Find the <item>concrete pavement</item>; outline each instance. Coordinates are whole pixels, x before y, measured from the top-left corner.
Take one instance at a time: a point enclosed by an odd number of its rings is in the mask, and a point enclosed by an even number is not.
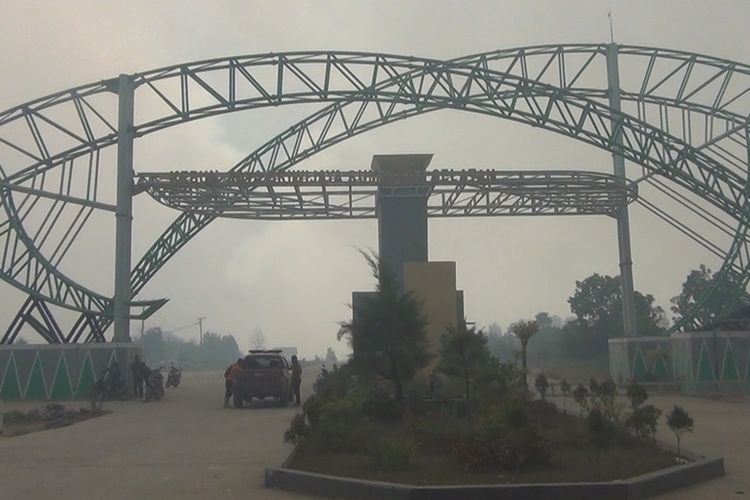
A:
[[[262,499],[281,500],[300,496],[266,490],[262,485],[265,466],[280,463],[292,447],[283,443],[283,434],[296,410],[294,407],[282,408],[269,404],[241,410],[223,409],[223,372],[189,372],[184,374],[183,383],[178,389],[169,389],[163,401],[144,404],[138,401],[110,403],[106,407],[114,413],[68,427],[0,440],[0,496],[3,500],[70,499],[213,499]],[[308,394],[316,371],[306,370],[302,392]]]
[[[158,498],[163,499],[258,499],[281,500],[305,497],[266,489],[262,486],[264,467],[280,463],[291,448],[281,440],[296,409],[292,407],[280,408],[269,403],[238,411],[222,409],[223,381],[222,372],[185,373],[182,387],[168,390],[164,401],[145,404],[138,402],[112,403],[107,406],[114,413],[68,427],[0,440],[0,500],[53,498],[57,500]],[[658,497],[662,500],[685,500],[738,498],[750,494],[750,436],[746,431],[750,415],[750,401],[746,398],[715,400],[662,395],[650,397],[650,402],[667,412],[674,403],[685,407],[695,420],[695,431],[683,438],[683,447],[702,454],[724,456],[727,470],[726,478]],[[318,369],[309,369],[304,372],[303,394],[309,394]],[[662,422],[658,437],[672,443],[674,436]],[[40,405],[25,403],[26,408]]]

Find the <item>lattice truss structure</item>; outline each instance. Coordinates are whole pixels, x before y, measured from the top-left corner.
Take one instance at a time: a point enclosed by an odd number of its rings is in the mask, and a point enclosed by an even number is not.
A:
[[[150,173],[137,175],[136,192],[144,190],[161,203],[177,210],[215,217],[276,220],[370,218],[377,217],[377,196],[423,196],[427,198],[428,217],[461,217],[527,215],[614,215],[637,197],[637,186],[613,175],[567,171],[503,171],[470,169],[466,170],[432,170],[419,177],[411,175],[402,179],[392,174],[385,181],[374,171],[295,171],[242,173],[192,172]]]
[[[590,44],[541,46],[492,51],[446,61],[406,56],[349,52],[295,52],[222,58],[177,65],[130,76],[136,105],[132,124],[118,125],[118,99],[123,92],[116,79],[75,87],[0,112],[0,200],[3,209],[0,224],[0,278],[30,296],[19,316],[33,314],[36,302],[80,311],[78,331],[53,333],[51,341],[100,340],[112,320],[113,297],[87,288],[64,272],[73,249],[92,219],[115,211],[114,190],[104,179],[111,179],[118,134],[132,134],[137,138],[190,121],[231,112],[302,103],[320,103],[320,110],[291,126],[228,169],[237,173],[280,172],[339,142],[394,121],[442,109],[467,111],[532,125],[612,152],[628,161],[627,177],[639,186],[639,202],[723,259],[719,283],[695,306],[698,313],[710,296],[724,293],[728,282],[748,285],[748,114],[750,110],[750,65],[702,55],[658,48]],[[132,268],[129,287],[134,298],[167,261],[217,216],[212,212],[183,211]],[[608,86],[613,53],[620,73],[616,90]],[[675,328],[699,327],[691,315]],[[10,330],[2,341],[13,342]],[[138,304],[152,309],[156,302]]]

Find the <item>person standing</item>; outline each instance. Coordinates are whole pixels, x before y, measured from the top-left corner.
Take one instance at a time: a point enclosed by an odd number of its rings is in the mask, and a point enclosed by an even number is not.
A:
[[[146,367],[144,362],[140,360],[140,356],[135,355],[134,359],[130,366],[131,370],[134,387],[134,393],[135,397],[143,397],[144,382],[146,371]]]
[[[291,358],[291,382],[295,400],[295,404],[299,407],[301,403],[300,390],[302,370],[301,365],[299,364],[297,356],[294,354]]]
[[[228,408],[229,404],[229,399],[232,394],[232,387],[234,380],[234,378],[237,373],[237,371],[241,369],[242,358],[238,358],[237,362],[232,364],[226,369],[224,374],[225,378],[225,387],[224,408]]]

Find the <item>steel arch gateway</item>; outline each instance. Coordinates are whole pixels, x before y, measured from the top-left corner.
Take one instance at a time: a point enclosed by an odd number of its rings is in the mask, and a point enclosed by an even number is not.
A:
[[[0,113],[0,155],[2,199],[7,219],[0,224],[3,245],[2,278],[39,300],[81,311],[89,326],[93,316],[102,331],[112,320],[112,299],[87,289],[60,272],[57,266],[93,209],[115,211],[115,206],[101,202],[96,192],[101,151],[126,136],[137,137],[198,118],[246,109],[309,102],[333,102],[329,106],[286,130],[233,167],[234,171],[273,171],[286,169],[321,150],[355,135],[403,118],[441,109],[457,109],[505,118],[551,130],[610,151],[646,168],[649,176],[663,176],[713,204],[735,222],[736,230],[720,274],[726,280],[747,285],[747,181],[748,111],[750,107],[750,68],[743,64],[693,54],[640,47],[617,46],[619,65],[638,67],[630,82],[617,89],[624,104],[621,111],[609,107],[606,71],[602,71],[610,45],[571,45],[534,47],[491,52],[448,61],[360,53],[304,52],[228,58],[180,65],[64,91]],[[131,289],[135,295],[170,257],[213,219],[183,212],[131,271]],[[79,216],[60,240],[50,259],[43,254],[39,242],[56,213],[50,208],[39,229],[27,230],[24,223],[41,197],[74,205]],[[111,99],[123,98],[122,81],[130,84],[135,101],[149,112],[134,115],[131,127],[122,128]],[[50,192],[46,179],[58,170],[63,181]],[[675,110],[683,119],[670,129],[668,118]],[[75,197],[72,180],[64,182],[66,176],[86,186]]]

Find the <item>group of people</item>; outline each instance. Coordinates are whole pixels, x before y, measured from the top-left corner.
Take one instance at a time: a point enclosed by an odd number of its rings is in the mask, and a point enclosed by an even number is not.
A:
[[[243,368],[243,358],[238,358],[238,360],[227,368],[224,373],[225,381],[224,407],[227,408],[229,405],[229,400],[232,395],[232,388]],[[296,355],[291,356],[291,378],[290,376],[291,388],[295,399],[295,403],[298,407],[301,403],[300,389],[302,370],[301,366]]]

